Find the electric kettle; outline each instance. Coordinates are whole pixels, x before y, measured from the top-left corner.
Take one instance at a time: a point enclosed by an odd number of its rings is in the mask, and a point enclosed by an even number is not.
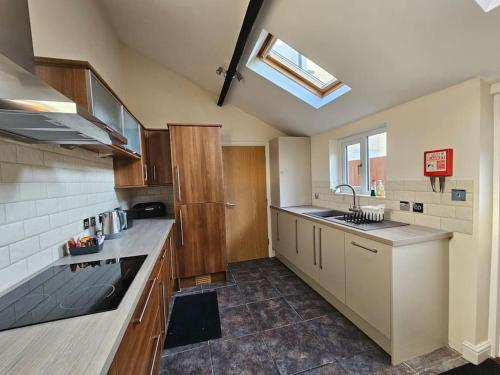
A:
[[[107,240],[121,237],[126,226],[126,214],[120,209],[116,209],[113,211],[103,212],[100,216],[102,227],[102,231],[105,238]]]

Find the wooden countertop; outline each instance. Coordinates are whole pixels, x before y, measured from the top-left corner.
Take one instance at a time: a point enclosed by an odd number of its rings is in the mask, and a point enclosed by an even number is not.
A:
[[[51,265],[74,263],[138,255],[148,255],[136,277],[116,310],[46,323],[0,332],[0,374],[30,375],[34,374],[67,375],[74,374],[83,375],[106,374],[128,325],[135,308],[165,241],[175,220],[165,219],[147,219],[145,220],[136,220],[133,227],[125,232],[122,238],[106,241],[102,253],[73,257],[64,257]]]
[[[373,230],[369,231],[365,231],[339,224],[323,219],[305,215],[306,212],[327,210],[331,209],[322,207],[312,206],[281,207],[271,206],[271,208],[296,215],[300,217],[339,229],[344,231],[350,233],[389,245],[395,247],[443,239],[448,239],[453,237],[453,233],[437,229],[421,226],[411,225]]]

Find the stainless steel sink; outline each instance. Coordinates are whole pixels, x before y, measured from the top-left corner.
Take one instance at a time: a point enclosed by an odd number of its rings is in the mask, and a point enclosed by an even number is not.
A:
[[[303,213],[306,215],[321,218],[327,219],[331,218],[342,217],[342,219],[345,213],[345,212],[337,210],[327,210],[323,211],[316,211]]]
[[[409,225],[404,223],[387,220],[384,220],[380,222],[376,222],[360,223],[350,222],[345,220],[345,212],[336,210],[326,210],[324,211],[319,211],[309,212],[303,213],[306,215],[319,218],[327,221],[334,222],[334,223],[361,230],[366,231],[396,227]]]

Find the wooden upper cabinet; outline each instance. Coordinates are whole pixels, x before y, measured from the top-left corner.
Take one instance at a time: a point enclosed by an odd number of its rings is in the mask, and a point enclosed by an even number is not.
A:
[[[177,215],[179,223],[179,231],[178,235],[179,239],[178,248],[181,258],[179,262],[179,277],[183,278],[224,271],[226,268],[225,248],[226,250],[225,235],[225,205],[222,203],[202,203],[198,204],[179,205]]]
[[[224,202],[222,170],[222,152],[220,140],[220,128],[215,126],[175,126],[169,125],[172,157],[172,168],[174,184],[174,195],[176,204],[204,203],[213,202]]]
[[[149,171],[149,185],[167,185],[172,183],[172,169],[171,160],[170,139],[168,130],[147,130],[146,134],[147,152],[147,161],[146,161]]]
[[[145,131],[141,126],[139,130],[141,135],[140,140],[143,157],[139,159],[115,158],[114,157],[113,162],[115,181],[115,188],[141,187],[148,186],[148,178],[149,178],[147,166],[144,159],[146,158],[144,150],[146,150]]]

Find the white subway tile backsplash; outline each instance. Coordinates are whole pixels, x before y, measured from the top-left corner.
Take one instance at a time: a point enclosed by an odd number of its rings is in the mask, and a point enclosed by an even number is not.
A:
[[[4,246],[21,240],[25,237],[24,228],[23,222],[17,222],[9,224],[0,225],[0,246]]]
[[[20,191],[19,184],[15,183],[0,183],[0,203],[2,203],[15,202],[20,200]]]
[[[6,222],[10,223],[11,222],[20,221],[26,219],[31,218],[36,216],[36,206],[34,201],[25,201],[21,202],[9,203],[5,205]]]
[[[27,259],[27,263],[28,273],[32,274],[47,266],[55,260],[53,256],[52,249],[50,248],[32,255]]]
[[[384,204],[386,209],[386,218],[407,223],[437,228],[469,234],[473,233],[473,207],[474,197],[472,180],[454,180],[447,178],[444,193],[432,192],[429,180],[390,180],[385,183],[386,193],[385,198],[361,196],[360,201],[361,205],[373,205]],[[313,199],[313,204],[345,210],[353,199],[350,195],[332,193],[325,195],[322,188],[327,184],[321,181],[312,182],[313,194],[320,194],[320,200]],[[400,211],[400,201],[418,202],[424,204],[424,214],[404,211]],[[466,189],[466,202],[451,201],[451,192],[453,188]]]
[[[425,214],[435,216],[442,217],[451,218],[455,217],[455,207],[442,205],[424,204],[424,210]]]
[[[472,220],[473,218],[473,209],[469,207],[456,207],[455,210],[455,217],[458,219],[468,220]]]
[[[26,258],[20,261],[0,270],[0,285],[3,290],[7,289],[24,278],[28,276],[28,271]]]
[[[20,183],[19,188],[20,200],[24,201],[28,200],[32,200],[41,199],[47,198],[47,192],[46,185],[42,183]]]
[[[0,269],[7,267],[11,262],[10,259],[9,247],[7,246],[0,248]]]
[[[19,144],[16,149],[17,151],[17,163],[21,164],[38,165],[43,165],[43,151],[35,148],[20,146]]]
[[[415,225],[419,225],[429,227],[440,229],[441,225],[441,221],[440,217],[419,214],[415,214],[414,217],[414,223]]]
[[[49,216],[41,216],[32,219],[26,220],[24,222],[25,235],[29,237],[30,236],[36,235],[44,232],[50,229],[50,223]]]
[[[17,155],[16,154],[16,145],[11,143],[5,142],[0,141],[0,161],[4,162],[8,162],[15,163]]]
[[[440,204],[441,202],[441,198],[442,194],[441,193],[433,192],[416,192],[415,195],[415,202],[424,203]]]
[[[87,217],[92,216],[119,206],[117,195],[114,188],[113,160],[97,158],[95,153],[79,149],[67,150],[55,145],[24,145],[0,138],[0,292],[29,275],[44,267],[63,255],[63,245],[71,237],[82,234],[83,229],[82,220]]]
[[[25,258],[39,251],[40,249],[39,237],[35,236],[37,237],[32,237],[15,243],[10,245],[9,248],[11,262],[13,263]]]
[[[33,182],[33,168],[28,165],[9,163],[0,163],[1,179],[2,182]]]
[[[445,230],[463,233],[470,234],[474,233],[473,232],[473,222],[469,220],[451,219],[445,218],[441,218],[441,228]]]

